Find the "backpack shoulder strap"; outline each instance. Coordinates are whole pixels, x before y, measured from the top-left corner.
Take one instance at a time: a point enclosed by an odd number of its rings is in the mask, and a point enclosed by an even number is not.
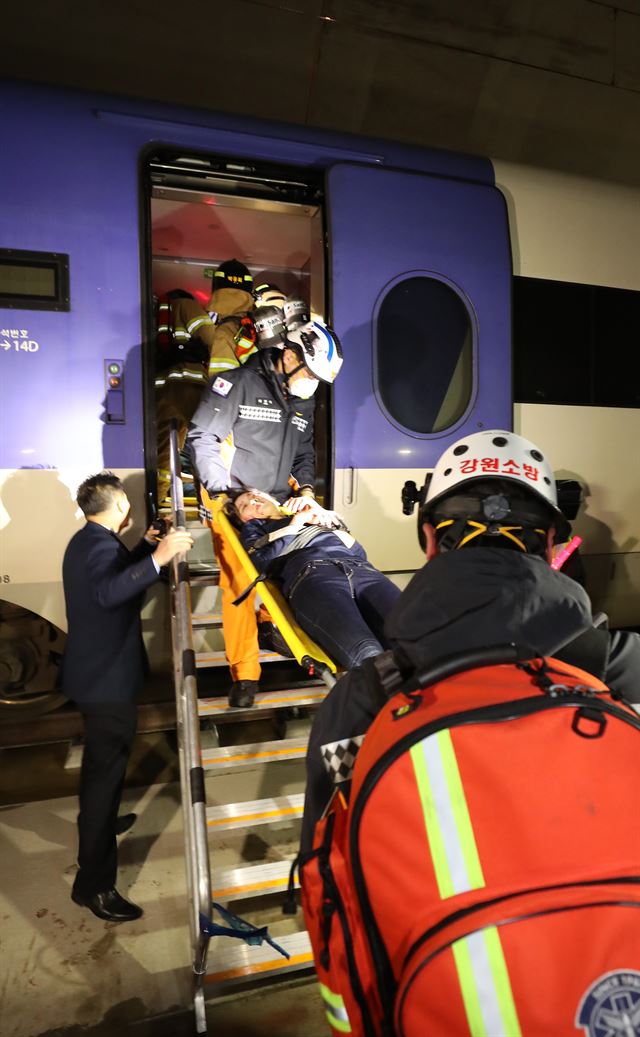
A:
[[[608,630],[600,628],[590,628],[567,644],[561,649],[553,653],[554,657],[562,661],[592,674],[601,681],[606,683],[605,677],[607,670],[609,659],[611,640]]]
[[[406,679],[400,668],[392,650],[387,650],[379,655],[365,659],[360,665],[365,674],[373,708],[376,715],[396,692],[401,688]]]

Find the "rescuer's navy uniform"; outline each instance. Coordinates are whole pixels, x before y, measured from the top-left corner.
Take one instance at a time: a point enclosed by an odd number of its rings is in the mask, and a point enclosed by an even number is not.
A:
[[[266,349],[250,357],[243,367],[227,371],[211,380],[193,417],[188,437],[196,471],[204,488],[201,492],[202,504],[209,511],[215,557],[219,564],[225,650],[233,682],[230,698],[232,704],[245,704],[251,696],[243,700],[244,690],[256,686],[260,676],[260,668],[255,609],[255,591],[238,606],[233,605],[247,583],[243,567],[217,521],[215,507],[209,499],[227,488],[251,486],[257,483],[282,501],[292,493],[291,480],[310,489],[314,486],[315,464],[313,441],[314,400],[286,395],[281,378],[274,369],[274,359],[281,355],[279,350]],[[260,630],[271,627],[267,611],[261,605]]]
[[[302,486],[314,486],[315,464],[313,441],[314,400],[285,395],[281,378],[274,369],[273,356],[280,356],[279,351],[262,350],[250,358],[243,367],[225,372],[211,381],[193,417],[188,437],[199,479],[211,495],[226,489],[258,486],[281,501],[291,495],[291,476]]]

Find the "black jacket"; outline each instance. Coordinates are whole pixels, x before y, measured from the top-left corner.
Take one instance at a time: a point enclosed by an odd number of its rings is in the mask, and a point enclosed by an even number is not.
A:
[[[640,635],[628,632],[593,631],[593,637],[603,643],[593,655],[599,658],[598,672],[589,664],[590,652],[584,649],[593,629],[590,603],[585,590],[570,578],[553,570],[543,559],[502,549],[476,547],[436,556],[415,575],[386,619],[385,632],[412,670],[420,670],[457,651],[514,643],[531,647],[536,654],[556,656],[590,671],[632,702],[640,702]],[[327,777],[319,750],[322,745],[365,733],[376,714],[371,666],[366,664],[349,672],[338,681],[319,709],[312,728],[307,758],[307,788],[302,838],[303,849],[310,847],[315,822],[324,808],[333,788]]]
[[[283,500],[290,495],[289,476],[293,476],[300,484],[313,486],[315,477],[313,435],[314,401],[286,396],[273,365],[272,350],[263,350],[250,358],[243,367],[226,371],[211,380],[193,417],[188,437],[198,475],[208,492],[213,493],[229,488],[257,487]],[[223,444],[230,432],[233,437],[232,449]],[[225,453],[231,455],[230,465]]]
[[[274,531],[290,525],[290,518],[286,517],[279,520],[253,520],[245,524],[240,531],[240,538],[243,545],[250,552],[252,560],[260,572],[266,572],[269,578],[276,579],[281,585],[286,598],[290,589],[303,569],[312,561],[332,559],[346,563],[350,561],[367,562],[367,557],[363,547],[356,540],[351,547],[347,547],[332,529],[311,528],[318,531],[308,546],[302,547],[286,555],[279,561],[281,554],[292,542],[293,536],[282,537],[268,543],[261,547],[256,547],[265,536]]]
[[[114,533],[95,522],[88,523],[74,535],[66,549],[63,562],[63,579],[68,625],[68,634],[62,666],[62,689],[65,695],[79,704],[132,700],[142,685],[146,660],[141,631],[140,610],[144,593],[159,577],[151,557],[154,547],[143,540],[131,553]]]

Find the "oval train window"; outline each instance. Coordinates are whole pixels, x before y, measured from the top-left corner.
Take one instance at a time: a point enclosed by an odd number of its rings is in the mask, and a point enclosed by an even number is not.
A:
[[[437,433],[453,425],[464,413],[470,401],[473,381],[472,328],[469,313],[461,297],[447,284],[435,278],[424,276],[412,276],[395,284],[386,295],[378,311],[375,340],[377,387],[381,400],[390,417],[409,432],[421,434]]]

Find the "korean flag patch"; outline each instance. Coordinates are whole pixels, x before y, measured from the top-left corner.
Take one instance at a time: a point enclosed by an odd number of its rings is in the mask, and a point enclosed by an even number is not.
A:
[[[219,395],[226,397],[233,387],[233,383],[219,376],[215,378],[211,388],[213,392]]]

